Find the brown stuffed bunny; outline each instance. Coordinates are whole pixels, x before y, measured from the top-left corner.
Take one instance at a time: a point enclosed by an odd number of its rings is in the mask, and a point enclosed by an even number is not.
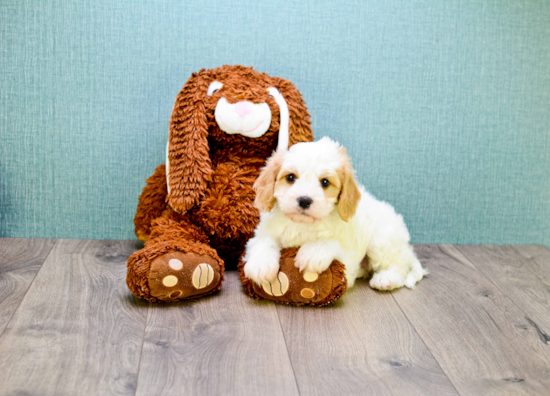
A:
[[[275,149],[286,149],[295,143],[313,140],[309,115],[302,96],[290,81],[262,74],[250,68],[239,66],[225,66],[194,73],[177,96],[170,123],[166,165],[158,166],[141,194],[134,222],[137,236],[146,246],[132,255],[128,261],[127,285],[135,295],[152,302],[165,302],[204,296],[220,289],[225,265],[236,265],[259,220],[259,211],[253,206],[255,194],[252,187],[265,161]]]

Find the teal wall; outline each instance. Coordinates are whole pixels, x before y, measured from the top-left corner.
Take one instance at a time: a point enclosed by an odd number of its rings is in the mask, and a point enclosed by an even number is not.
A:
[[[133,238],[133,214],[145,179],[162,160],[174,97],[192,72],[225,64],[255,65],[255,69],[292,80],[301,90],[311,111],[316,137],[328,135],[345,143],[354,160],[359,179],[377,196],[392,203],[404,215],[415,243],[519,244],[530,243],[550,245],[550,2],[502,1],[284,1],[280,0],[260,1],[25,1],[13,0],[0,3],[0,235],[18,237]]]

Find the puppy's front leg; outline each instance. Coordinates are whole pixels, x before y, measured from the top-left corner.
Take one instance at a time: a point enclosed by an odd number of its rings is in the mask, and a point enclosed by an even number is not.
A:
[[[320,273],[328,269],[333,260],[341,258],[343,255],[343,251],[340,243],[332,239],[318,239],[318,240],[306,243],[300,247],[295,259],[295,266],[301,271]]]
[[[271,237],[253,237],[248,242],[246,246],[246,251],[244,259],[244,273],[246,277],[261,286],[265,282],[271,282],[275,280],[279,270],[280,248],[276,241]]]

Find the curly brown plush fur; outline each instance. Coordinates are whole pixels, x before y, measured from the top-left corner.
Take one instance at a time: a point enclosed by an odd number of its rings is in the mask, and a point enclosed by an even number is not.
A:
[[[166,182],[165,163],[156,167],[154,174],[147,178],[146,182],[146,186],[139,198],[138,209],[134,219],[135,231],[136,236],[140,241],[145,242],[151,231],[151,224],[154,219],[159,218],[166,207],[166,203],[167,189]]]
[[[136,296],[155,302],[162,301],[151,296],[149,278],[152,261],[171,252],[192,252],[209,257],[219,263],[222,277],[225,264],[236,265],[247,241],[252,236],[259,219],[259,212],[253,205],[255,194],[252,187],[266,159],[277,147],[279,127],[279,106],[266,89],[273,86],[282,94],[288,106],[289,114],[289,145],[313,140],[308,111],[301,95],[291,82],[240,66],[224,66],[220,68],[194,73],[177,96],[170,122],[168,185],[164,166],[158,166],[141,194],[134,222],[137,237],[146,243],[144,249],[136,252],[128,259],[127,285]],[[272,113],[271,125],[265,134],[257,138],[249,138],[239,134],[228,134],[221,130],[214,117],[216,105],[222,96],[231,104],[246,100],[255,103],[267,103]],[[207,90],[212,81],[220,81],[224,86],[208,97]]]
[[[340,262],[335,260],[327,270],[321,274],[315,281],[311,282],[304,280],[303,274],[294,266],[294,259],[299,248],[288,248],[281,251],[280,268],[280,272],[285,273],[289,281],[289,286],[287,292],[280,296],[273,296],[266,293],[261,286],[255,284],[244,275],[244,267],[245,263],[241,257],[238,267],[240,278],[246,294],[255,299],[266,299],[285,304],[299,306],[303,305],[318,306],[326,306],[340,299],[347,289],[347,280],[345,276],[345,266]],[[306,288],[312,291],[312,295],[304,297],[300,292]]]

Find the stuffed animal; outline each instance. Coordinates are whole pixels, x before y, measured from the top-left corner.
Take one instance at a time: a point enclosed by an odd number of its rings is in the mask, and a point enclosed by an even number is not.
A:
[[[259,220],[259,211],[253,206],[255,196],[253,185],[267,159],[275,149],[284,150],[295,143],[313,140],[309,115],[302,96],[290,81],[260,73],[250,68],[239,66],[224,66],[219,68],[194,73],[177,96],[169,125],[169,135],[165,165],[160,165],[148,179],[140,197],[134,222],[136,235],[144,244],[144,248],[131,255],[128,261],[127,285],[135,295],[152,302],[168,302],[205,296],[220,289],[226,265],[236,265]],[[284,255],[290,263],[296,251],[289,251]]]
[[[260,286],[247,278],[244,273],[245,262],[241,259],[238,266],[241,282],[247,295],[255,299],[265,299],[289,305],[300,305],[323,306],[330,304],[340,299],[347,289],[347,280],[345,274],[345,266],[337,260],[333,261],[329,268],[320,274],[313,272],[300,272],[295,265],[294,259],[299,248],[288,248],[282,250],[279,266],[279,272],[275,281],[267,282]]]

